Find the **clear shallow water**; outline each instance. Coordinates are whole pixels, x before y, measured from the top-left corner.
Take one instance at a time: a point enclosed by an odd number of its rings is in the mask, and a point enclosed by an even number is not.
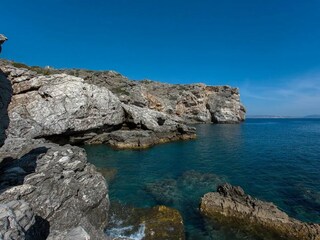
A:
[[[109,184],[111,200],[116,200],[137,207],[148,207],[161,204],[176,208],[181,212],[184,219],[188,239],[248,239],[240,234],[218,228],[212,229],[205,225],[197,210],[200,198],[206,192],[215,190],[217,183],[227,181],[235,185],[239,185],[248,193],[263,200],[272,201],[291,216],[301,220],[320,223],[320,119],[248,119],[245,123],[236,125],[196,125],[198,140],[175,142],[156,146],[147,150],[139,151],[124,150],[118,151],[103,145],[91,146],[85,146],[89,161],[99,167],[117,169],[116,177]]]

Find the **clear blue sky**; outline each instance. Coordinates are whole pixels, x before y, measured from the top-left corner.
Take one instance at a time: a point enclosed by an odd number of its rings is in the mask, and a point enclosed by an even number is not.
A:
[[[83,68],[99,70],[113,69],[133,79],[149,79],[172,83],[184,83],[203,82],[210,85],[228,85],[240,87],[241,97],[248,109],[249,114],[305,115],[320,112],[320,0],[193,0],[59,0],[43,1],[33,0],[1,0],[1,13],[0,32],[5,34],[10,40],[3,45],[2,58],[23,62],[29,65],[52,66],[58,68]]]

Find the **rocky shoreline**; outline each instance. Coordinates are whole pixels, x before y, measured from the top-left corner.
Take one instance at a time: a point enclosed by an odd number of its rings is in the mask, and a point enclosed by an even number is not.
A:
[[[107,144],[113,147],[137,149],[149,147],[156,144],[172,141],[192,139],[196,137],[195,128],[187,126],[188,123],[207,122],[236,123],[244,120],[244,109],[240,102],[238,90],[230,87],[207,87],[203,85],[189,85],[179,86],[148,82],[131,81],[113,71],[93,72],[93,76],[80,76],[82,70],[78,70],[73,74],[68,70],[36,69],[26,66],[21,66],[6,60],[0,60],[1,100],[1,139],[0,158],[0,213],[1,223],[0,238],[7,239],[106,239],[104,232],[108,220],[109,206],[108,189],[105,179],[87,160],[83,149],[67,144]],[[163,206],[153,210],[160,216],[170,214],[176,215],[180,223],[179,228],[183,229],[181,215]],[[165,89],[172,94],[170,102],[165,94],[160,94]],[[180,239],[184,238],[183,230],[179,232]],[[152,227],[158,223],[152,220]],[[82,71],[89,75],[90,71]],[[115,86],[108,86],[111,82]],[[159,88],[160,93],[155,90]]]

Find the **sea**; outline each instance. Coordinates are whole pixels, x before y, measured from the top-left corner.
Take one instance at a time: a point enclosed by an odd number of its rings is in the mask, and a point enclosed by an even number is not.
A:
[[[199,213],[199,205],[201,197],[207,192],[216,191],[217,186],[226,182],[242,187],[247,194],[265,201],[272,202],[289,215],[302,221],[320,223],[320,119],[248,119],[240,124],[201,124],[195,125],[197,132],[197,140],[180,141],[158,145],[146,150],[116,150],[104,145],[98,145],[84,146],[88,156],[88,160],[98,168],[108,173],[106,179],[108,183],[111,206],[121,204],[136,208],[147,208],[159,205],[164,205],[179,210],[183,218],[185,229],[186,239],[226,239],[257,239],[236,229],[207,222]],[[123,219],[117,219],[117,214],[114,210],[110,220],[112,227],[106,229],[106,235],[122,237],[126,233],[120,229],[133,227],[124,225]],[[144,225],[135,232],[127,235],[128,239],[143,239]]]

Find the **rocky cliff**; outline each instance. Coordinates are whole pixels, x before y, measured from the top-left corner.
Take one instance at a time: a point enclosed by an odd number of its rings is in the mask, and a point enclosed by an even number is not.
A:
[[[114,71],[94,71],[78,69],[67,69],[61,70],[49,68],[31,67],[21,64],[14,63],[6,61],[7,64],[25,68],[41,74],[48,75],[65,73],[66,74],[82,78],[87,83],[101,87],[105,87],[118,97],[120,101],[126,104],[132,105],[162,112],[176,117],[177,116],[185,123],[196,123],[203,122],[207,123],[211,122],[216,123],[237,123],[245,120],[245,115],[246,111],[240,100],[239,89],[228,86],[207,86],[204,84],[167,84],[148,80],[138,81],[133,81]]]

